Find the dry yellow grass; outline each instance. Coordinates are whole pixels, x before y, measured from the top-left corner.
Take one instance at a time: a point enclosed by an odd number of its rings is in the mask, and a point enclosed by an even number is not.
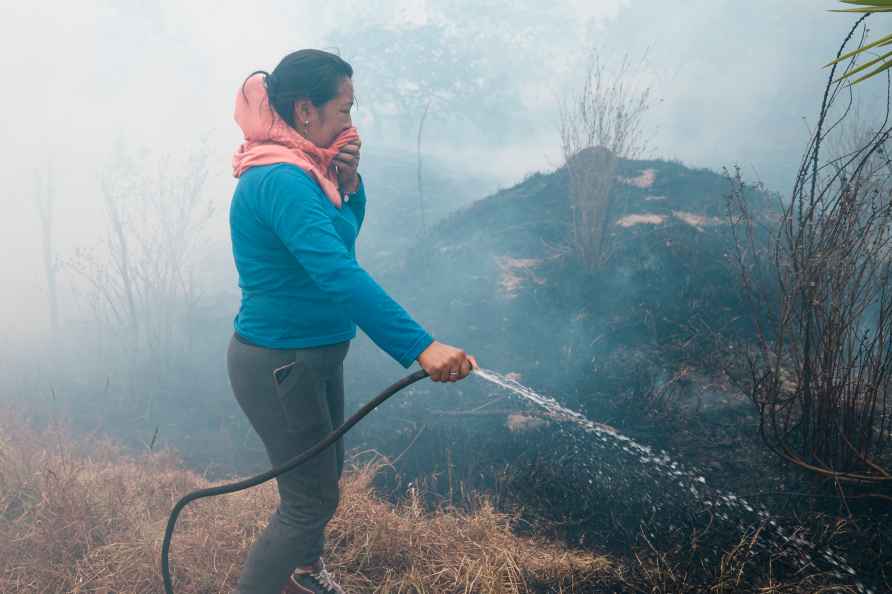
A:
[[[36,431],[9,412],[0,414],[0,570],[0,593],[96,593],[137,594],[162,592],[159,558],[164,527],[171,507],[184,493],[213,484],[187,469],[170,453],[148,453],[134,458],[107,441],[70,439],[59,429]],[[426,512],[416,498],[396,507],[376,497],[370,483],[382,461],[378,460],[353,470],[345,478],[341,507],[329,527],[328,564],[351,592],[450,593],[593,592],[604,582],[616,583],[618,570],[603,556],[569,550],[543,540],[518,537],[511,532],[511,518],[494,510],[483,498],[471,514],[452,510]],[[278,501],[273,482],[249,490],[195,502],[182,513],[174,536],[171,562],[177,594],[232,592],[245,553]]]

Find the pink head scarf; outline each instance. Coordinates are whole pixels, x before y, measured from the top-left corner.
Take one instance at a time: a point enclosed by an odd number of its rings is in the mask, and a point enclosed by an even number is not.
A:
[[[232,158],[233,176],[238,177],[250,167],[277,163],[290,163],[299,167],[314,178],[328,198],[339,209],[342,201],[332,161],[343,146],[360,137],[353,126],[342,132],[328,148],[320,148],[301,135],[278,115],[269,103],[263,74],[255,74],[246,81],[243,94],[241,88],[237,94],[234,118],[244,133],[244,141]]]

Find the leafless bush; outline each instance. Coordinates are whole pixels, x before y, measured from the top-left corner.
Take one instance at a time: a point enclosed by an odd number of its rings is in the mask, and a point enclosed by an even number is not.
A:
[[[45,275],[46,279],[50,326],[50,337],[53,342],[58,341],[59,327],[59,303],[57,285],[58,274],[60,267],[55,250],[54,242],[55,236],[54,221],[56,196],[54,184],[54,178],[51,166],[48,163],[44,174],[39,173],[35,174],[35,190],[33,196],[33,200],[39,215],[41,226],[42,249]]]
[[[607,247],[607,227],[611,205],[611,191],[619,158],[637,158],[648,146],[642,130],[643,117],[649,108],[651,91],[649,86],[639,91],[632,83],[631,78],[634,73],[627,55],[615,72],[609,71],[596,51],[592,51],[580,87],[567,94],[560,104],[560,130],[563,152],[570,180],[570,194],[572,221],[572,238],[577,254],[591,272],[604,263]]]
[[[750,356],[751,394],[761,413],[761,430],[765,443],[780,456],[819,475],[839,481],[863,483],[892,482],[882,461],[890,430],[889,390],[892,377],[892,203],[890,199],[891,164],[886,153],[890,133],[888,93],[882,123],[870,128],[854,118],[852,89],[834,81],[831,71],[825,91],[818,122],[796,178],[790,203],[784,205],[769,247],[771,262],[762,261],[765,251],[756,240],[759,215],[750,208],[738,170],[728,202],[737,245],[737,258],[746,291],[772,312],[770,325],[758,324],[758,350]],[[766,299],[757,275],[769,269],[778,289],[778,301]],[[836,135],[835,155],[822,160],[822,148]],[[854,35],[861,21],[857,22],[840,48],[838,56]],[[836,106],[836,102],[848,90],[847,104]]]
[[[79,280],[92,314],[96,332],[104,357],[126,356],[128,366],[134,366],[137,356],[161,373],[189,347],[189,335],[183,329],[194,314],[200,295],[195,283],[192,251],[201,239],[200,233],[213,211],[203,192],[207,174],[207,153],[205,147],[196,150],[181,163],[169,157],[153,158],[146,154],[133,154],[121,146],[107,168],[101,185],[108,221],[108,235],[104,244],[78,249],[65,265]]]

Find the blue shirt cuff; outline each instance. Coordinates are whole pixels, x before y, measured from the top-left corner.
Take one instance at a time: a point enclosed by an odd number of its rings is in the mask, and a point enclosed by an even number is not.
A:
[[[434,340],[432,336],[428,333],[424,331],[406,353],[400,358],[399,363],[405,368],[409,368],[419,355],[431,345]]]

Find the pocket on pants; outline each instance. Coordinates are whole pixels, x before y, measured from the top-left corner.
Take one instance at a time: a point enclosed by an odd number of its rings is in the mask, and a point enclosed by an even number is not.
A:
[[[321,381],[317,372],[304,361],[295,360],[273,370],[273,378],[277,397],[288,429],[294,431],[314,422],[313,418],[315,407],[315,392],[320,389]]]

